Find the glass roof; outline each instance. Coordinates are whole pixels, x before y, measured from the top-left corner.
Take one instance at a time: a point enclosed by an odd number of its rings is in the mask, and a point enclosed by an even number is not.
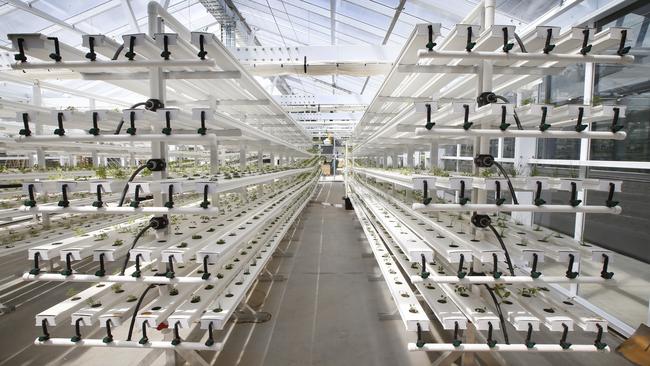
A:
[[[262,46],[351,45],[365,44],[401,47],[417,23],[429,22],[441,23],[443,36],[476,7],[480,0],[407,0],[390,33],[388,32],[401,0],[216,0],[212,1],[234,5],[254,33],[257,40]],[[147,0],[0,0],[0,46],[6,50],[11,47],[7,33],[33,33],[38,32],[57,37],[63,42],[81,48],[81,33],[104,34],[120,41],[121,34],[147,31]],[[342,76],[295,76],[281,77],[290,93],[311,95],[354,94],[374,95],[382,84],[383,76],[362,77]],[[522,27],[550,10],[563,4],[563,0],[497,0],[496,24],[511,24]],[[176,18],[190,29],[220,33],[221,25],[202,5],[210,0],[159,0]],[[126,93],[118,87],[100,81],[57,80],[48,82],[81,91],[91,90],[95,93],[116,99],[139,98],[135,93]],[[609,0],[586,0],[553,21],[551,25],[567,25],[606,4]],[[5,81],[5,86],[13,85],[14,89],[3,92],[0,97],[9,98],[29,98],[29,88]],[[85,98],[53,92],[52,102],[65,103],[64,97],[72,98],[68,103],[88,103]],[[130,21],[131,11],[137,23],[137,30]],[[22,3],[30,8],[23,10],[16,6]],[[272,93],[280,95],[280,88],[275,88]],[[247,40],[238,38],[239,45]]]

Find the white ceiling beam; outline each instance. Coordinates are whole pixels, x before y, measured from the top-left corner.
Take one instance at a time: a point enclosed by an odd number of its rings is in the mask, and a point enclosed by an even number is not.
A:
[[[121,2],[125,15],[127,18],[131,27],[133,33],[141,33],[141,31],[137,20],[135,16],[135,14],[131,5],[130,0],[121,0]]]
[[[3,0],[6,2],[20,10],[27,12],[58,25],[66,29],[83,34],[88,34],[77,27],[59,19],[45,12],[40,10],[33,7],[29,4],[23,2],[19,0]]]

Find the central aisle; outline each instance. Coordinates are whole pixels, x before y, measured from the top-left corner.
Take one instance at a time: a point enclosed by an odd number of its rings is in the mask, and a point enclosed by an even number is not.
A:
[[[270,266],[273,271],[286,276],[288,280],[261,283],[251,296],[249,303],[258,310],[269,312],[272,316],[268,322],[257,324],[237,324],[227,344],[215,364],[220,365],[394,365],[427,364],[425,353],[408,353],[406,349],[407,338],[401,320],[379,320],[378,313],[393,311],[394,307],[384,282],[368,281],[375,267],[374,258],[364,257],[364,253],[369,252],[355,214],[340,207],[345,192],[341,182],[325,182],[318,187],[314,198],[301,215],[301,220],[292,236],[291,230],[285,239],[291,257],[276,258]]]

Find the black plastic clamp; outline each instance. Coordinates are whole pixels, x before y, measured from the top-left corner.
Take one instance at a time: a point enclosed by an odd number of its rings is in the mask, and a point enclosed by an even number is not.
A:
[[[598,328],[597,335],[597,336],[594,342],[595,347],[599,350],[602,350],[607,347],[607,343],[602,342],[603,330],[603,329],[602,325],[598,324],[596,324],[597,330]]]
[[[101,184],[97,184],[96,189],[96,202],[95,200],[92,204],[93,207],[99,208],[103,207],[102,192],[102,190],[103,188]]]
[[[494,338],[493,340],[493,327],[492,322],[488,322],[488,329],[487,344],[490,348],[494,348],[496,346],[497,342]]]
[[[113,342],[113,336],[111,330],[112,319],[107,319],[105,324],[106,326],[106,337],[103,338],[102,342],[107,344]]]
[[[499,271],[498,270],[498,256],[496,253],[492,253],[493,261],[493,276],[495,279],[499,279],[501,277],[503,273]]]
[[[140,196],[141,185],[140,184],[136,184],[135,188],[134,197],[130,204],[130,207],[137,208],[139,207],[140,201],[142,201],[142,199]]]
[[[209,270],[208,269],[208,265],[209,255],[205,255],[203,259],[203,270],[202,279],[204,280],[208,280],[210,276]]]
[[[142,345],[148,344],[149,342],[149,340],[147,336],[146,329],[148,325],[148,320],[144,320],[142,323],[142,336],[138,343]]]
[[[205,346],[210,347],[215,344],[213,336],[213,325],[212,320],[208,325],[208,338],[205,343]]]
[[[426,112],[426,122],[425,127],[427,130],[431,130],[435,125],[435,122],[432,122],[431,113],[431,104],[425,104]]]
[[[427,205],[431,204],[432,198],[428,196],[428,183],[425,179],[423,182],[423,199],[422,204]]]
[[[34,255],[34,268],[32,268],[29,272],[30,275],[38,275],[40,272],[39,262],[40,256],[40,252],[36,252]]]
[[[511,124],[507,123],[506,124],[507,108],[504,104],[501,108],[502,109],[501,114],[501,122],[499,126],[499,129],[502,131],[506,131]]]
[[[458,321],[455,321],[454,324],[454,333],[452,343],[454,347],[459,347],[462,343],[462,342],[459,336],[459,325]]]
[[[422,338],[422,329],[420,324],[419,321],[416,325],[417,327],[417,336],[416,345],[419,349],[420,348],[424,347],[425,343],[423,339]]]
[[[173,186],[171,183],[168,187],[168,200],[164,205],[165,207],[170,209],[174,207],[173,194],[174,193]]]
[[[619,125],[618,123],[620,115],[620,108],[614,106],[613,111],[614,115],[612,121],[610,129],[613,133],[615,133],[623,129],[624,127],[623,125]]]
[[[421,254],[421,270],[420,274],[421,278],[425,279],[429,277],[430,273],[431,272],[426,271],[426,258],[424,254]]]
[[[173,328],[173,333],[174,337],[171,342],[172,345],[175,346],[181,343],[182,341],[179,334],[179,325],[180,321],[176,321]]]
[[[495,181],[495,189],[496,187],[495,193],[496,197],[495,198],[495,202],[497,206],[500,206],[505,203],[506,199],[501,197],[501,182],[499,181]]]
[[[459,263],[457,273],[457,277],[461,279],[464,278],[467,274],[463,267],[465,258],[463,253],[459,254]]]
[[[83,318],[78,318],[75,322],[75,335],[72,337],[71,337],[70,341],[75,343],[81,341],[82,337],[80,330],[80,324],[83,320]]]
[[[175,277],[174,264],[173,266],[174,257],[173,255],[169,255],[168,259],[167,270],[165,274],[165,277],[172,279]]]
[[[42,342],[46,341],[50,339],[50,335],[47,328],[47,319],[42,319],[41,323],[42,335],[38,337],[38,341],[41,342]]]
[[[143,254],[141,253],[137,253],[135,259],[135,265],[136,269],[132,274],[131,276],[135,278],[137,278],[141,277],[140,258],[143,258]]]
[[[36,206],[36,202],[34,190],[34,185],[32,184],[28,184],[27,189],[28,187],[28,199],[23,202],[25,206],[30,207],[34,207]]]
[[[205,209],[209,208],[210,202],[208,199],[209,187],[207,183],[204,187],[203,192],[203,200],[200,204],[200,208],[201,207]]]
[[[461,179],[460,183],[459,202],[460,205],[464,205],[468,203],[470,200],[470,198],[466,197],[465,196],[465,181]]]

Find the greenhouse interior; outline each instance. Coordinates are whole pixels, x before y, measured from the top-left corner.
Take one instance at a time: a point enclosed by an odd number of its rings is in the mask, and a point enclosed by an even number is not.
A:
[[[0,0],[0,366],[178,366],[182,365],[271,366],[473,366],[575,366],[650,365],[650,1],[639,0]]]

